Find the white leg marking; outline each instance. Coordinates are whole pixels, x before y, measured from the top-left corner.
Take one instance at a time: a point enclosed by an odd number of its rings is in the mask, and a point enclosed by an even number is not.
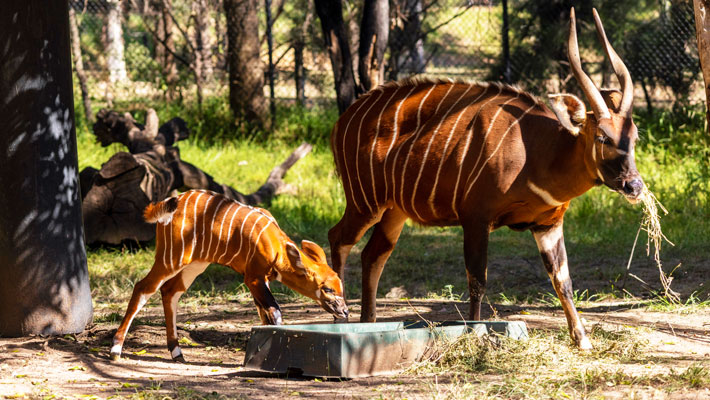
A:
[[[363,100],[359,106],[351,116],[349,120],[344,129],[342,137],[342,152],[340,153],[343,161],[344,173],[342,175],[343,179],[347,177],[350,190],[351,198],[357,210],[361,213],[360,207],[355,200],[353,195],[352,182],[351,176],[349,174],[349,169],[345,158],[346,150],[346,138],[350,124],[355,116],[359,111],[370,99],[363,99]],[[381,92],[380,96],[385,92],[380,88],[376,90],[378,90]],[[376,103],[379,97],[372,103]],[[343,186],[345,190],[345,182],[343,182]]]
[[[528,181],[527,186],[548,205],[557,207],[565,203],[560,201],[559,201],[554,198],[549,192],[535,185],[532,181]]]
[[[110,354],[118,354],[120,355],[122,351],[122,345],[118,344],[111,346]]]
[[[443,164],[446,157],[448,147],[458,124],[461,118],[465,112],[467,108],[465,108],[459,112],[454,124],[445,143],[442,153],[439,158],[440,159],[434,183],[432,187],[428,201],[430,207],[433,215],[436,219],[437,213],[434,204],[434,200],[436,192],[436,189]],[[450,112],[455,106],[471,89],[473,85],[469,85],[468,89],[461,96],[454,104],[449,111]],[[443,124],[443,118],[442,121]],[[433,134],[432,137],[433,140]]]
[[[362,181],[359,169],[359,153],[361,132],[362,124],[371,108],[376,104],[376,100],[364,114],[360,121],[357,133],[357,143],[355,147],[355,159],[356,175],[362,195],[362,197],[370,213],[372,213],[373,209],[369,201],[362,185]],[[382,115],[387,108],[389,104],[399,91],[400,87],[397,88],[381,110],[377,120],[376,131],[376,135],[373,141],[373,150],[379,133],[381,119]],[[372,157],[372,153],[371,151],[370,157]],[[372,158],[370,161],[372,165]],[[376,202],[376,196],[375,198],[375,204]]]
[[[227,253],[229,249],[229,243],[231,239],[232,227],[235,217],[243,206],[240,204],[239,206],[232,215],[229,225],[227,233],[228,235],[225,243],[225,249],[223,253],[217,258],[215,260],[217,263],[222,257],[226,256]]]
[[[421,110],[424,103],[436,86],[436,84],[432,84],[432,86],[423,98],[418,107],[417,114],[417,124],[410,139],[412,139],[412,143],[410,146],[410,151],[419,133],[421,122]],[[406,144],[407,140],[405,140],[398,145],[398,149],[393,160],[392,165],[393,200],[396,200],[395,190],[396,182],[395,180],[396,164],[398,157],[401,151]],[[406,165],[408,160],[409,154],[405,160],[405,166],[402,171],[401,178],[402,176],[402,182],[400,185],[400,191],[399,195],[400,199],[400,204],[403,204],[404,173],[406,169]]]
[[[446,119],[451,112],[459,102],[471,88],[470,85],[465,92],[456,100],[444,114],[439,121],[439,123],[433,132],[431,136],[428,144],[423,156],[420,167],[419,172],[414,184],[411,197],[411,204],[412,210],[417,216],[421,220],[422,220],[421,216],[415,208],[415,200],[419,182],[421,178],[422,173],[426,164],[431,147],[438,132]],[[456,85],[452,84],[450,90]]]
[[[590,341],[587,336],[584,336],[578,345],[581,350],[591,350],[593,347]],[[583,332],[583,327],[581,327],[582,330]]]
[[[220,227],[218,239],[216,246],[215,251],[211,259],[216,261],[216,256],[222,241],[222,234],[225,223],[225,221],[229,213],[237,203],[236,202],[232,202],[224,213],[220,223]],[[225,243],[225,246],[227,246],[227,243]]]
[[[407,94],[404,99],[400,101],[396,109],[393,121],[392,139],[382,162],[383,171],[383,175],[386,175],[386,165],[388,156],[391,151],[398,136],[398,116],[403,103],[406,101],[416,88],[420,86],[419,84],[413,86],[411,90]],[[377,198],[375,186],[373,162],[373,158],[377,141],[379,134],[379,129],[380,123],[378,120],[377,131],[372,146],[370,156],[370,166],[372,189],[375,205],[377,205]],[[384,176],[385,194],[384,198],[386,202],[388,198],[388,186],[386,176]]]
[[[179,346],[177,346],[172,350],[171,355],[172,359],[178,358],[178,357],[182,356],[182,352]]]
[[[452,208],[457,218],[458,218],[458,212],[456,204],[457,194],[463,167],[463,159],[467,154],[470,143],[472,139],[473,133],[473,128],[476,121],[480,113],[482,108],[491,100],[497,96],[501,92],[499,87],[499,92],[485,103],[479,107],[474,118],[471,123],[471,128],[469,129],[465,144],[462,152],[461,153],[461,157],[460,161],[457,157],[457,163],[459,166],[456,182],[453,194],[452,204]],[[487,93],[489,86],[485,86],[482,90],[481,94],[475,99],[471,103],[472,105],[477,103],[481,97]]]
[[[210,239],[204,258],[209,258],[211,247],[212,241],[215,235],[214,234],[215,221],[218,212],[221,208],[223,202],[228,201],[224,198],[222,198],[219,203],[215,206],[215,210],[211,219],[208,225],[209,229],[209,235]]]
[[[533,232],[533,235],[538,247],[541,252],[548,252],[553,251],[563,236],[563,230],[561,225],[557,225],[547,231],[543,232]]]
[[[400,199],[403,210],[404,210],[404,206],[403,189],[405,185],[405,173],[407,169],[409,158],[412,152],[411,150],[414,145],[417,141],[419,134],[425,129],[421,126],[421,130],[412,136],[412,144],[411,144],[403,165],[401,177],[400,194]],[[455,85],[451,84],[449,88],[439,102],[435,111],[432,115],[432,117],[436,116],[441,106]],[[415,214],[417,212],[414,208],[414,195],[416,192],[416,188],[412,193],[412,197],[411,202],[412,206],[412,210]],[[422,162],[422,166],[425,162],[425,158]]]
[[[498,144],[491,154],[481,165],[478,171],[478,173],[473,180],[469,185],[464,197],[467,197],[469,193],[472,188],[488,162],[492,159],[500,148],[503,143],[505,138],[512,128],[513,126],[517,125],[522,118],[531,110],[537,106],[537,104],[533,104],[519,117],[511,124],[509,125],[507,130],[503,134],[500,139]],[[493,124],[493,121],[488,129],[490,132],[490,128]],[[483,153],[483,145],[480,152]],[[507,100],[504,104],[508,103]],[[499,110],[502,109],[502,105]]]

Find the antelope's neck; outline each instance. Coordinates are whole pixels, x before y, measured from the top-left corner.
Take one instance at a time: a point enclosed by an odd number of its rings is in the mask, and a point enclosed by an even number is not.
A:
[[[559,133],[560,139],[555,141],[554,156],[553,162],[548,164],[543,174],[546,178],[544,183],[549,187],[544,189],[561,202],[565,203],[583,194],[597,184],[594,163],[591,159],[591,153],[590,144],[583,135],[573,136],[562,129]]]

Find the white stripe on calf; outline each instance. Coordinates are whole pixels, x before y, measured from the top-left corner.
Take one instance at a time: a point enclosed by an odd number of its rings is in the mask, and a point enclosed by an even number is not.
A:
[[[250,257],[250,253],[247,253],[247,256],[246,260],[248,265],[251,261],[251,259],[255,256],[260,238],[264,231],[268,228],[271,223],[270,219],[267,223],[261,230],[257,236],[255,241],[254,244],[254,251],[251,255],[251,257]],[[256,225],[259,220],[261,217],[255,221],[254,225]],[[252,226],[252,230],[253,232],[253,228]],[[250,235],[251,237],[251,233],[250,231]],[[251,253],[251,248],[250,251]]]
[[[188,204],[189,206],[189,201],[195,192],[190,192],[185,200],[183,210],[183,214],[181,222],[180,238],[181,240],[181,251],[180,256],[178,260],[178,266],[181,266],[183,262],[185,246],[184,240],[184,236],[185,222],[187,218],[187,214],[186,212]]]
[[[240,227],[240,234],[239,232],[240,244],[239,249],[236,251],[232,257],[226,264],[227,265],[231,264],[231,263],[237,256],[241,251],[241,249],[245,240],[244,234],[243,233],[243,229],[249,217],[252,213],[257,212],[255,211],[257,210],[252,208],[247,214],[242,221],[242,223]]]
[[[217,258],[214,259],[215,262],[219,262],[219,260],[227,254],[229,247],[229,243],[231,238],[232,228],[233,222],[236,216],[239,212],[239,211],[243,206],[240,204],[238,208],[234,211],[230,220],[230,221],[227,233],[228,234],[227,238],[225,242],[225,249],[223,253]]]
[[[221,240],[222,230],[223,232],[224,223],[227,217],[227,216],[231,210],[237,203],[233,202],[232,202],[224,213],[220,223],[219,224],[220,228],[216,246],[214,254],[210,257],[209,252],[208,254],[208,258],[209,256],[211,261],[212,259],[216,261],[214,257],[217,253],[218,252]]]
[[[538,196],[547,204],[551,206],[559,206],[565,203],[555,199],[550,193],[534,184],[532,181],[528,181],[527,186]]]
[[[204,243],[206,239],[206,225],[207,217],[206,213],[207,213],[208,206],[211,201],[216,196],[210,196],[207,200],[205,205],[201,214],[202,220],[202,231],[200,235],[201,237],[200,252],[200,256],[198,257],[202,258],[204,253],[205,249]],[[197,217],[196,215],[196,219],[197,221]]]
[[[213,230],[215,223],[215,219],[219,210],[220,210],[222,203],[226,201],[226,199],[222,198],[218,204],[216,206],[212,218],[209,223],[209,232],[210,240],[204,257],[205,259],[209,258],[211,248],[211,244],[214,237]]]

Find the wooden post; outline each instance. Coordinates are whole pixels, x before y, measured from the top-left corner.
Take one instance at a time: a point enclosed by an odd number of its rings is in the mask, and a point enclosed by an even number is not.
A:
[[[0,61],[0,157],[0,267],[0,336],[22,336],[32,334],[60,334],[81,332],[92,318],[92,306],[82,226],[73,99],[68,7],[68,1],[18,0],[5,0],[0,15],[0,43],[4,43]]]
[[[710,129],[710,108],[708,108],[708,100],[710,100],[710,0],[693,0],[694,8],[694,14],[699,58],[703,75],[706,98],[706,129]]]

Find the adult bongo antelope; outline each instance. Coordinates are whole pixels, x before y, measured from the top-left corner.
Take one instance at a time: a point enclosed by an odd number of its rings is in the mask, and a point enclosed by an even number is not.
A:
[[[323,250],[315,243],[303,239],[300,250],[279,227],[276,221],[267,210],[242,204],[219,194],[202,190],[191,190],[180,195],[146,207],[144,215],[147,222],[156,222],[156,253],[154,265],[148,275],[135,285],[126,313],[113,339],[112,358],[116,359],[120,357],[126,334],[134,317],[152,294],[160,287],[165,317],[168,348],[173,359],[184,361],[177,337],[176,320],[178,300],[198,275],[202,273],[211,262],[228,266],[244,276],[245,283],[253,296],[262,324],[280,325],[282,321],[280,309],[269,289],[269,281],[276,280],[319,303],[321,307],[339,319],[347,318],[348,312],[343,296],[343,285],[337,274],[329,267]]]
[[[516,230],[531,230],[565,314],[572,339],[582,349],[592,348],[574,305],[563,235],[563,217],[571,200],[595,186],[603,184],[624,195],[632,203],[637,202],[644,186],[634,161],[634,147],[638,131],[632,120],[633,86],[629,72],[606,38],[601,21],[594,9],[597,32],[623,90],[598,90],[582,69],[578,50],[574,8],[569,23],[568,56],[572,71],[592,109],[589,114],[580,98],[570,94],[551,95],[549,108],[536,97],[508,85],[410,79],[384,85],[365,94],[342,115],[332,131],[331,145],[337,170],[341,177],[347,202],[343,217],[329,232],[333,267],[343,279],[346,256],[370,226],[375,225],[372,235],[362,253],[362,322],[375,321],[377,285],[386,261],[394,248],[406,219],[425,225],[463,225],[464,251],[470,298],[470,319],[478,320],[486,283],[488,233],[504,225]]]

